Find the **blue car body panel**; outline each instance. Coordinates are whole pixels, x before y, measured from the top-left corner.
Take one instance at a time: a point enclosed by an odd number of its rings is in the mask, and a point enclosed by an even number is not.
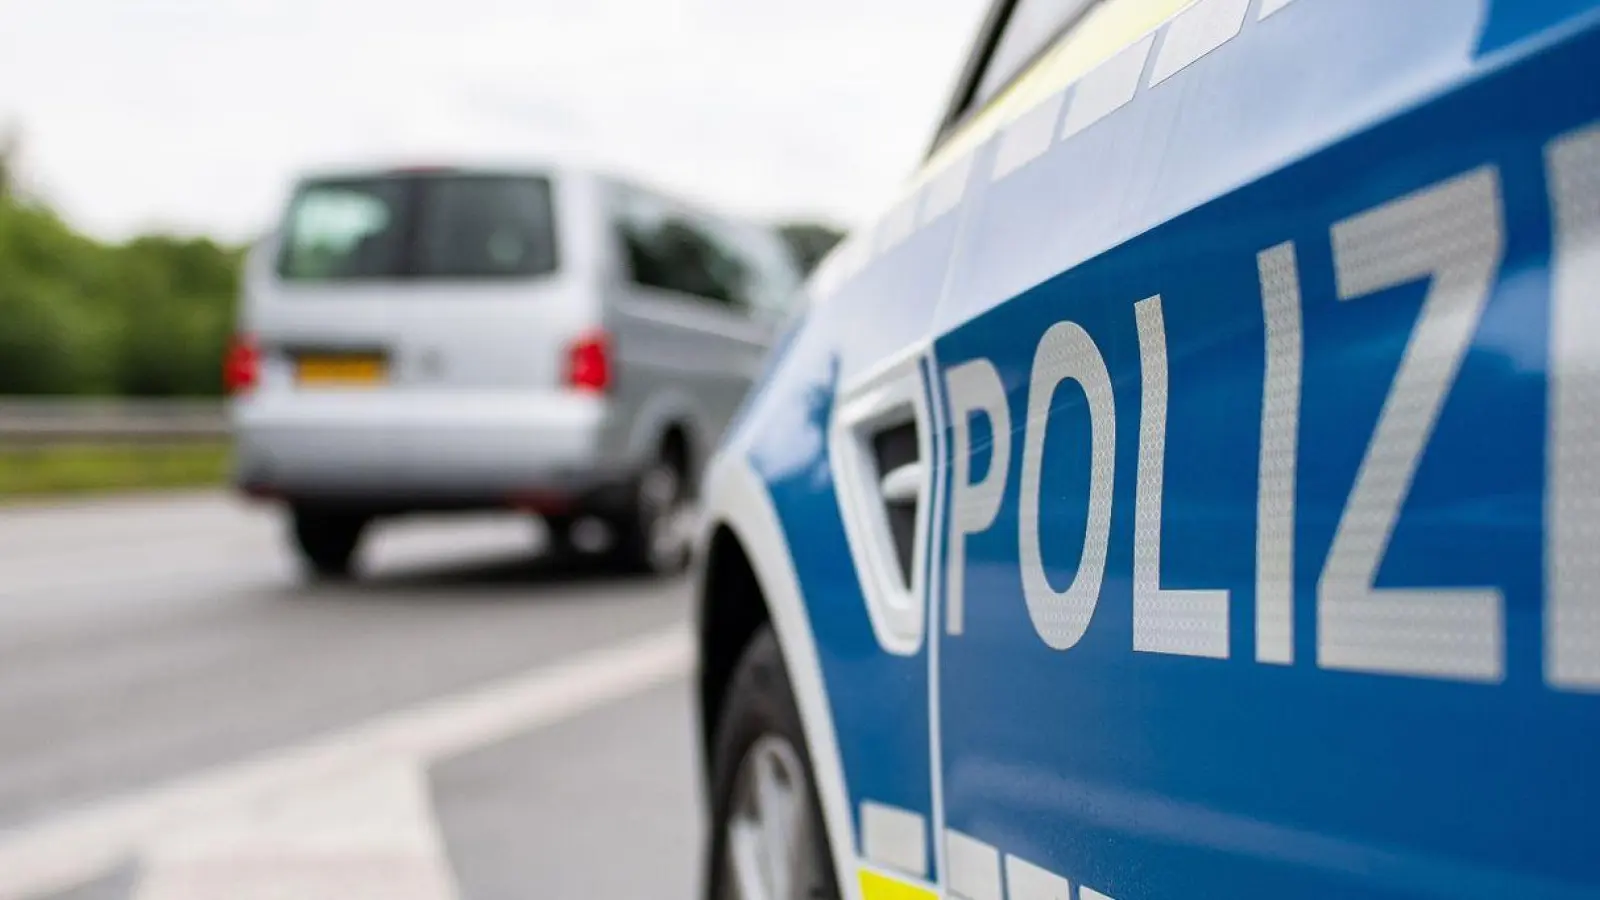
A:
[[[949,216],[886,250],[872,268],[839,290],[829,303],[851,312],[847,317],[810,317],[788,346],[782,364],[761,387],[740,428],[750,430],[749,457],[766,482],[787,529],[805,537],[789,545],[814,631],[828,696],[852,698],[833,707],[837,730],[852,737],[840,746],[853,797],[852,808],[867,798],[932,817],[932,796],[929,745],[929,671],[926,656],[888,656],[879,649],[866,616],[864,595],[854,568],[826,455],[826,435],[838,384],[928,335],[947,261],[955,245],[957,220]]]
[[[818,652],[851,811],[870,801],[913,812],[929,822],[926,881],[945,886],[950,874],[940,838],[946,828],[1119,900],[1192,897],[1600,897],[1600,695],[1554,687],[1546,676],[1546,536],[1552,231],[1550,143],[1600,121],[1600,25],[1594,1],[1300,0],[1258,21],[1258,0],[1237,36],[1097,123],[994,180],[995,138],[975,150],[962,202],[946,216],[919,217],[908,235],[856,241],[872,257],[839,279],[786,344],[731,436],[765,483],[780,519]],[[1435,187],[1475,178],[1493,187],[1504,255],[1393,524],[1373,587],[1497,590],[1502,612],[1498,668],[1469,677],[1422,677],[1319,665],[1318,580],[1431,287],[1426,278],[1342,299],[1332,228]],[[984,359],[999,372],[1012,431],[1007,460],[994,459],[992,421],[971,417],[972,481],[1001,464],[1010,470],[994,525],[965,538],[963,631],[940,627],[949,503],[937,503],[928,549],[930,630],[915,654],[886,653],[875,640],[840,507],[826,436],[842,386],[907,352],[921,353],[924,394],[936,411],[934,497],[954,497],[948,371]],[[1091,483],[1087,395],[1070,381],[1053,388],[1046,421],[1030,421],[1030,373],[1041,338],[1058,322],[1076,323],[1103,355],[1116,413],[1113,489],[1103,582],[1086,631],[1066,650],[1042,641],[1019,570],[1025,431],[1043,431],[1037,542],[1048,584],[1061,591],[1078,576]],[[1259,253],[1292,243],[1304,339],[1293,521],[1292,663],[1257,661],[1257,531],[1267,343]],[[1167,369],[1160,587],[1228,591],[1226,658],[1134,651],[1133,615],[1139,471],[1146,371],[1134,304],[1160,296]]]

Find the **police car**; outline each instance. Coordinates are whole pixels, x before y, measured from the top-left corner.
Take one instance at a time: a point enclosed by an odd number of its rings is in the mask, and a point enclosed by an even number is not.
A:
[[[1000,0],[989,15],[925,164],[899,201],[825,260],[810,286],[814,305],[782,343],[707,474],[699,688],[713,829],[706,871],[710,897],[1019,900],[1600,897],[1600,51],[1600,1],[1568,0]]]

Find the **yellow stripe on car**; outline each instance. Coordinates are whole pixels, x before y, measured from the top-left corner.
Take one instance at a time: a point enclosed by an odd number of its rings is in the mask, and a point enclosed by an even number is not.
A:
[[[950,137],[913,174],[903,188],[897,203],[902,203],[945,174],[958,175],[956,164],[977,146],[1047,98],[1076,81],[1162,25],[1193,4],[1196,0],[1107,0],[1092,7],[1086,15],[1020,75]],[[873,244],[881,220],[855,232],[821,263],[810,281],[813,296],[820,302],[869,263],[878,248]],[[939,214],[957,205],[965,183],[964,176],[951,197],[941,197]]]
[[[930,158],[922,169],[924,175],[938,171],[947,163],[969,150],[1051,95],[1064,88],[1165,22],[1194,0],[1138,0],[1134,2],[1105,2],[1098,4],[1071,30],[965,125]]]
[[[921,884],[896,878],[875,870],[863,867],[858,871],[863,900],[937,900],[938,895],[933,889]]]

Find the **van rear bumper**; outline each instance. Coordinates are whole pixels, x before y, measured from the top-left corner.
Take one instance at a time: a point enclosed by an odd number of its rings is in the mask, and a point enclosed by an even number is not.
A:
[[[602,398],[570,393],[501,392],[432,394],[411,391],[368,394],[353,392],[271,392],[237,400],[231,410],[235,447],[234,480],[237,488],[254,495],[410,509],[415,508],[469,508],[520,505],[536,508],[578,502],[627,478],[628,471],[602,443],[608,406]]]

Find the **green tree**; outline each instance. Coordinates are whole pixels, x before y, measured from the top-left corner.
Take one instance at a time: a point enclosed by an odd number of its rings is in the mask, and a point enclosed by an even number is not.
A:
[[[15,193],[16,169],[19,156],[20,139],[15,125],[6,125],[0,132],[0,203],[4,201]]]
[[[76,232],[44,205],[23,199],[14,192],[0,198],[0,394],[115,394],[149,396],[215,395],[221,392],[220,369],[239,283],[243,252],[203,238],[144,236],[119,245],[107,245]]]
[[[54,293],[45,285],[31,284],[7,271],[0,269],[0,394],[24,395],[69,393],[87,380],[80,364],[84,357],[83,334],[74,323],[60,295]]]

